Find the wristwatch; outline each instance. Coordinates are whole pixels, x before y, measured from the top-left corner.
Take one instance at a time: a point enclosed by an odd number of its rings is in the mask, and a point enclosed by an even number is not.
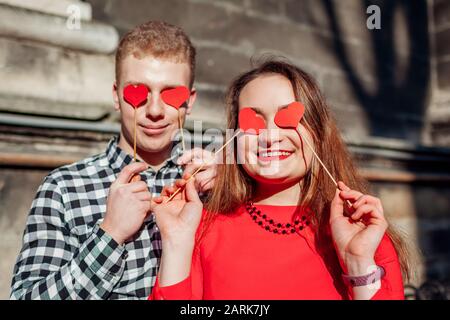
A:
[[[368,274],[360,276],[351,276],[343,274],[342,277],[346,285],[349,285],[353,287],[364,286],[375,283],[376,282],[385,276],[385,269],[381,266],[377,266],[376,270]]]

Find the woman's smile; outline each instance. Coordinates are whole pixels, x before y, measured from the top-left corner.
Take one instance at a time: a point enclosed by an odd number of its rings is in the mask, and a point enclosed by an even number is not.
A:
[[[275,149],[269,149],[267,150],[259,150],[257,153],[257,157],[260,162],[265,163],[273,161],[281,161],[286,159],[291,156],[294,152],[289,150]]]

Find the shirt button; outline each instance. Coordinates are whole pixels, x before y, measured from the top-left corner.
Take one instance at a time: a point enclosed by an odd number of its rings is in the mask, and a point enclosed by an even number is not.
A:
[[[123,252],[122,257],[123,259],[127,259],[128,255],[128,252]]]

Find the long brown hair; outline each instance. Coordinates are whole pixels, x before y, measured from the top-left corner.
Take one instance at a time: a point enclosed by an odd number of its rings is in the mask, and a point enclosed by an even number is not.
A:
[[[228,119],[227,128],[236,130],[238,127],[239,97],[242,90],[249,82],[260,76],[271,74],[278,74],[284,76],[291,82],[297,101],[301,101],[305,106],[305,113],[302,122],[305,127],[311,134],[315,151],[334,177],[345,182],[351,188],[367,194],[369,190],[367,181],[359,175],[339,132],[337,126],[319,89],[312,77],[301,69],[287,62],[271,59],[251,70],[242,74],[235,79],[230,86],[226,98],[226,103]],[[299,206],[310,208],[312,212],[311,225],[315,231],[316,247],[328,248],[322,251],[331,266],[339,265],[329,230],[329,206],[335,194],[336,188],[324,171],[316,164],[314,159],[301,182],[302,195],[299,200]],[[255,183],[237,161],[227,164],[224,158],[223,164],[218,165],[216,180],[205,206],[207,212],[199,238],[203,236],[205,231],[218,214],[230,214],[236,211],[240,206],[254,197]],[[402,237],[389,225],[387,232],[397,251],[405,280],[409,279],[408,251]],[[330,267],[336,275],[341,271],[336,268]],[[236,157],[236,143],[233,156]]]

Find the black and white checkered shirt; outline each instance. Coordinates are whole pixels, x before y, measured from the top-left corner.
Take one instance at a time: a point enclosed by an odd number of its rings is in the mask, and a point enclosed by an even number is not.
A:
[[[12,284],[11,299],[146,299],[154,284],[161,252],[161,239],[154,220],[154,215],[150,215],[132,241],[120,246],[99,227],[99,223],[103,220],[109,188],[122,168],[133,161],[132,157],[118,147],[118,138],[114,137],[109,143],[105,152],[70,165],[64,166],[53,171],[44,179],[32,204],[27,221],[23,239],[23,246],[15,266]],[[159,171],[149,169],[141,174],[141,178],[148,183],[149,189],[154,196],[159,195],[164,185],[170,184],[182,176],[182,168],[175,163],[181,149],[175,147],[171,157]]]

